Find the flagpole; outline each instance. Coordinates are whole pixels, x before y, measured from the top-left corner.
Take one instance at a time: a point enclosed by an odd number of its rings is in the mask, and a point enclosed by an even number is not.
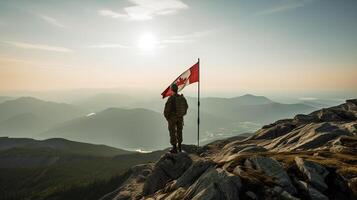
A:
[[[198,111],[197,126],[198,124],[197,129],[197,145],[199,148],[200,127],[200,81],[201,83],[200,76],[200,60],[198,57]]]

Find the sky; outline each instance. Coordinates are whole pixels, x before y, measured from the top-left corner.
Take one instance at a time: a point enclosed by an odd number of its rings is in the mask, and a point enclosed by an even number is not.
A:
[[[353,96],[357,90],[357,0],[351,0],[125,0],[85,1],[71,0],[67,1],[41,0],[28,1],[8,0],[0,0],[0,92],[13,91],[39,91],[90,88],[112,88],[149,90],[160,94],[176,77],[200,59],[201,67],[201,90],[203,95],[220,96],[233,96],[244,93],[275,94],[295,93],[304,96],[320,92],[340,93]],[[190,86],[182,92],[194,95],[197,86]]]

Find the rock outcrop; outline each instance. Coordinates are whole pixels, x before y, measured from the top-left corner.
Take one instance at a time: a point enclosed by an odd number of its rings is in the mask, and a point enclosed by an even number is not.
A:
[[[276,179],[278,184],[282,187],[288,192],[292,194],[296,194],[296,190],[295,188],[292,184],[290,179],[287,173],[284,169],[279,162],[272,158],[260,156],[254,156],[252,157],[247,159],[245,165],[251,168],[253,168],[263,172],[266,176],[272,177]]]
[[[279,151],[308,150],[330,147],[329,142],[342,136],[357,136],[357,106],[356,99],[353,100],[347,100],[346,103],[335,107],[322,109],[314,112],[308,115],[298,115],[291,119],[280,120],[264,127],[256,132],[250,139],[261,140],[269,140],[269,142],[265,142],[263,147],[267,148],[268,150]]]
[[[117,200],[132,199],[149,199],[153,200],[218,199],[285,199],[290,200],[307,199],[318,200],[337,199],[352,200],[357,199],[357,100],[353,99],[341,105],[316,111],[308,115],[298,115],[291,119],[286,119],[264,126],[251,137],[247,138],[236,137],[225,140],[216,141],[203,147],[197,148],[185,145],[186,153],[172,154],[166,153],[155,164],[151,163],[137,166],[131,169],[131,176],[116,190],[106,195],[102,199],[113,199]]]
[[[224,169],[209,168],[205,173],[201,175],[197,181],[190,187],[188,189],[185,195],[184,194],[184,199],[208,200],[221,199],[234,200],[239,198],[239,191],[241,186],[241,182],[239,177],[229,173],[223,170]]]
[[[311,184],[320,191],[325,191],[328,187],[325,181],[326,176],[329,174],[328,170],[324,167],[314,162],[305,160],[299,157],[295,157],[295,161],[297,166],[301,172],[305,175]]]
[[[156,163],[152,172],[148,177],[144,184],[143,189],[143,195],[148,195],[152,194],[158,190],[164,188],[169,181],[174,180],[178,178],[191,166],[192,162],[191,158],[185,153],[171,154],[167,153]]]
[[[303,190],[304,193],[305,191],[305,195],[306,195],[312,200],[328,200],[328,197],[324,195],[320,192],[305,182],[303,181],[298,181],[297,184],[299,188],[299,189]]]
[[[209,168],[214,166],[214,162],[210,160],[198,160],[198,161],[193,163],[188,170],[185,171],[177,180],[172,186],[172,188],[176,188],[189,186]]]

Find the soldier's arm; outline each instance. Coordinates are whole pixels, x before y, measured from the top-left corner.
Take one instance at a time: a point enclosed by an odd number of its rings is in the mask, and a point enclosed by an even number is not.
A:
[[[186,116],[188,108],[188,104],[186,99],[183,95],[182,93],[183,101],[184,99],[185,108],[185,112],[186,110],[185,114]]]
[[[184,100],[186,109],[187,110],[189,106],[188,105],[186,98],[184,96]]]
[[[165,104],[164,113],[165,118],[168,119],[170,111],[171,105],[171,98],[170,96]]]

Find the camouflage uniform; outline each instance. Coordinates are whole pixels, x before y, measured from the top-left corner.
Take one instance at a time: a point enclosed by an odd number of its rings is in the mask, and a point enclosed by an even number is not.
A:
[[[183,116],[186,114],[188,107],[187,101],[183,95],[175,94],[171,96],[170,96],[165,105],[164,114],[164,115],[168,122],[168,127],[170,135],[170,141],[171,145],[181,144],[182,142],[182,132],[184,123]]]

